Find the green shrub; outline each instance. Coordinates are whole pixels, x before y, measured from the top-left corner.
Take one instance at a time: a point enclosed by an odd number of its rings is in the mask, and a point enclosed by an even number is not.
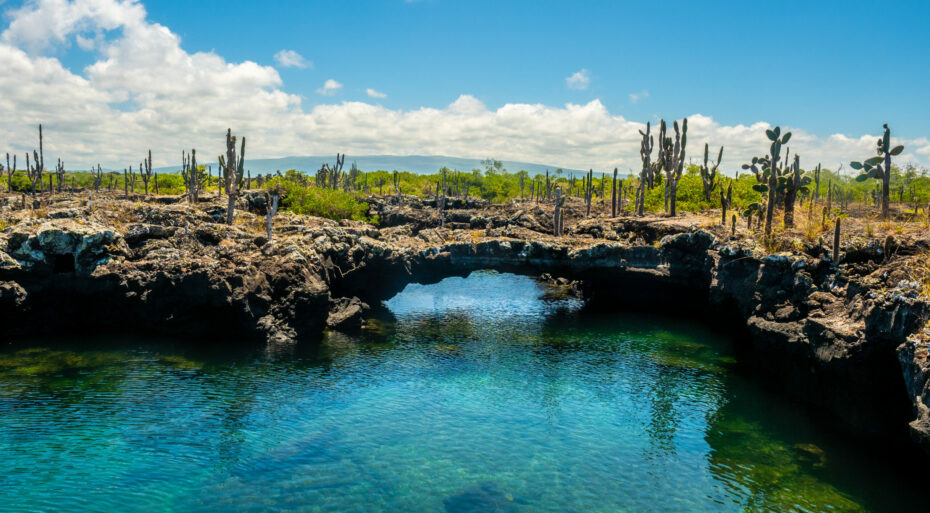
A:
[[[371,221],[368,217],[368,203],[358,201],[355,194],[342,191],[320,188],[313,185],[303,185],[297,182],[278,177],[265,184],[263,188],[273,188],[279,185],[285,193],[282,199],[281,204],[284,209],[297,214],[317,216],[336,220],[345,219],[350,219],[358,221]]]

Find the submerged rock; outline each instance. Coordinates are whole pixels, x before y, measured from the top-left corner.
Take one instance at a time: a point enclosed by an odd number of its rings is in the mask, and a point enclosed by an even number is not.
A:
[[[446,513],[510,513],[519,511],[518,504],[514,497],[490,482],[486,482],[471,486],[458,494],[443,500]]]
[[[806,443],[808,444],[795,444],[794,449],[800,462],[810,465],[815,468],[822,468],[826,466],[827,460],[826,454],[821,448],[814,444]]]
[[[369,304],[377,305],[413,282],[428,283],[486,268],[537,276],[548,272],[562,291],[640,308],[696,309],[742,334],[739,350],[761,378],[795,396],[817,406],[860,433],[889,434],[909,423],[914,436],[930,453],[930,374],[925,341],[911,341],[930,316],[930,303],[907,270],[888,262],[888,246],[900,254],[919,250],[900,241],[862,245],[861,264],[837,267],[818,250],[765,254],[751,242],[710,227],[668,218],[584,217],[584,211],[567,206],[568,236],[552,237],[549,211],[528,202],[493,207],[473,200],[447,204],[445,228],[430,201],[394,196],[371,200],[372,213],[381,216],[381,228],[355,221],[336,221],[279,212],[269,241],[263,218],[245,209],[262,212],[263,196],[255,190],[244,199],[232,225],[224,225],[225,204],[207,199],[198,205],[142,203],[95,198],[95,210],[54,209],[43,219],[19,210],[0,234],[0,302],[4,315],[0,336],[109,329],[194,334],[220,340],[254,339],[283,344],[315,340],[325,327],[347,331],[360,329]],[[493,496],[489,488],[467,493]]]

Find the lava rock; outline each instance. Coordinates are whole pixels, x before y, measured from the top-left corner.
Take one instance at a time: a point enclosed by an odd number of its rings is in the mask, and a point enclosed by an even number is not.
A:
[[[364,316],[369,310],[369,306],[356,297],[347,298],[343,297],[332,301],[326,325],[330,328],[342,331],[357,331],[361,329],[363,324]]]

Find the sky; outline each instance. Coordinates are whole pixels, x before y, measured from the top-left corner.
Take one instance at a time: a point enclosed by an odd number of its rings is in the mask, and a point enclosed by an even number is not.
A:
[[[821,162],[828,168],[871,156],[883,123],[891,124],[893,138],[906,147],[898,161],[930,166],[930,59],[929,2],[582,2],[450,0],[311,1],[0,0],[0,152],[23,154],[37,145],[36,124],[44,123],[47,160],[61,157],[68,168],[123,167],[138,162],[150,147],[156,165],[175,165],[182,149],[197,148],[199,156],[219,154],[227,126],[248,138],[247,158],[346,153],[350,155],[441,155],[526,161],[570,168],[639,169],[639,132],[646,123],[689,117],[689,156],[701,159],[704,143],[725,147],[722,168],[731,174],[745,161],[768,150],[763,130],[779,124],[794,133],[791,151],[801,155],[802,168]]]

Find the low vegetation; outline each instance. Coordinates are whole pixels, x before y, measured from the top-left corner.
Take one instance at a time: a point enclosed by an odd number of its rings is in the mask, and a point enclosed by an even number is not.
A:
[[[443,219],[447,198],[478,198],[497,204],[516,202],[535,204],[555,215],[556,207],[580,201],[586,215],[705,214],[716,223],[763,237],[762,246],[774,250],[784,245],[767,238],[792,233],[810,242],[823,236],[843,216],[862,220],[845,226],[859,227],[864,234],[906,232],[898,223],[918,221],[925,227],[930,221],[930,177],[927,169],[893,166],[892,157],[904,151],[900,145],[892,147],[888,125],[877,145],[877,156],[849,165],[858,175],[844,174],[841,167],[830,170],[819,164],[803,167],[801,157],[789,150],[791,134],[776,127],[766,132],[772,145],[730,178],[717,171],[725,155],[722,145],[713,161],[709,143],[704,141],[703,163],[687,164],[687,119],[668,125],[662,120],[656,141],[648,124],[641,134],[641,171],[575,173],[557,169],[532,176],[524,170],[507,170],[501,161],[487,158],[478,169],[464,170],[440,169],[434,174],[421,174],[395,170],[362,171],[353,164],[344,170],[345,155],[337,155],[334,163],[324,163],[316,173],[294,170],[252,176],[245,161],[245,137],[238,148],[232,131],[227,132],[227,151],[217,166],[198,164],[196,150],[182,153],[183,166],[175,172],[153,172],[151,151],[138,164],[119,171],[104,171],[100,166],[86,171],[68,170],[60,158],[54,170],[46,170],[40,126],[38,149],[26,155],[26,169],[21,169],[16,156],[7,155],[5,165],[0,164],[3,185],[9,192],[21,195],[24,207],[28,197],[50,193],[106,193],[137,199],[162,195],[180,195],[195,203],[199,198],[227,196],[227,223],[231,223],[237,198],[246,192],[272,188],[279,191],[282,210],[327,218],[378,222],[370,213],[365,196],[416,196],[433,202]],[[552,218],[551,225],[556,234],[563,220]],[[885,230],[878,225],[879,217],[891,227]],[[35,209],[40,207],[34,198],[27,202]]]

